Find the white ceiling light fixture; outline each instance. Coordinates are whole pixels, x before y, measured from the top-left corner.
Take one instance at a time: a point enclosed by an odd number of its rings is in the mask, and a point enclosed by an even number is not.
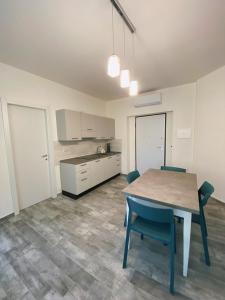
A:
[[[112,7],[112,38],[113,50],[113,54],[109,57],[107,67],[107,72],[108,76],[112,77],[113,78],[118,77],[120,74],[120,61],[119,57],[115,54],[115,43],[114,26],[114,15],[113,4]]]
[[[130,83],[129,90],[129,95],[132,96],[136,96],[138,93],[138,82],[136,80],[132,80]]]
[[[113,55],[109,58],[108,65],[108,75],[112,77],[116,77],[120,74],[120,84],[121,88],[125,88],[129,87],[129,92],[130,96],[134,96],[138,94],[138,82],[135,80],[130,81],[130,72],[128,68],[124,68],[120,73],[120,65],[118,56],[114,54],[114,33],[113,12],[113,7],[116,7],[115,8],[122,19],[129,29],[132,35],[132,39],[136,30],[134,26],[128,17],[126,13],[123,8],[119,2],[119,0],[111,0],[112,6],[112,15],[113,47]],[[124,32],[124,60],[125,58],[125,29],[123,26]],[[134,60],[134,39],[133,41],[133,62]]]
[[[128,88],[130,84],[130,71],[126,68],[122,70],[121,69],[120,78],[120,87],[123,88]],[[126,57],[125,43],[126,41],[125,30],[125,25],[123,22],[123,42],[124,58],[125,61]]]
[[[132,96],[136,96],[138,93],[138,82],[137,80],[133,80],[130,82],[129,91],[129,95]],[[132,58],[133,65],[134,67],[135,59],[135,49],[134,38],[132,35],[132,40],[133,56],[133,60]],[[134,74],[134,69],[133,72]]]
[[[111,77],[114,78],[119,76],[120,72],[120,61],[118,56],[114,54],[110,56],[108,60],[107,74]]]
[[[130,84],[130,73],[128,69],[125,69],[121,71],[120,76],[120,87],[123,88],[128,88]]]

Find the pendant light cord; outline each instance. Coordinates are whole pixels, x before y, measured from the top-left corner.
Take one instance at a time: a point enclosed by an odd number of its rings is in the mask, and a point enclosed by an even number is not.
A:
[[[132,59],[133,57],[132,62],[132,71],[134,75],[134,71],[135,59],[135,47],[134,34],[132,34]]]
[[[113,50],[113,54],[115,54],[115,41],[114,26],[114,13],[113,4],[112,7],[112,42]]]
[[[124,59],[126,54],[125,45],[125,38],[126,40],[125,31],[125,25],[123,21],[123,34],[124,42],[123,40],[124,44],[123,42],[124,57]]]

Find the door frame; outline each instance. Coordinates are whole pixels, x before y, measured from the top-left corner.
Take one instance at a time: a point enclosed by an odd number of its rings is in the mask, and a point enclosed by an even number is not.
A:
[[[135,116],[135,167],[137,170],[137,146],[136,129],[136,122],[137,118],[152,116],[159,115],[164,115],[165,117],[165,126],[164,131],[165,129],[164,140],[164,163],[163,163],[165,167],[166,159],[166,151],[167,147],[166,142],[167,138],[166,134],[167,126],[167,114],[165,111],[164,113],[160,113],[148,114]]]
[[[0,104],[2,108],[3,126],[6,149],[8,167],[10,187],[11,191],[11,195],[14,209],[14,214],[17,215],[20,211],[18,194],[16,173],[15,170],[14,157],[12,149],[11,135],[9,121],[8,105],[14,105],[22,107],[26,107],[36,109],[42,109],[45,113],[46,122],[47,140],[48,153],[49,157],[48,163],[49,169],[49,175],[50,195],[53,199],[57,197],[56,183],[56,179],[54,163],[54,154],[52,134],[51,121],[51,111],[50,107],[43,106],[39,106],[27,104],[22,104],[11,101],[9,101],[4,98],[0,98]]]

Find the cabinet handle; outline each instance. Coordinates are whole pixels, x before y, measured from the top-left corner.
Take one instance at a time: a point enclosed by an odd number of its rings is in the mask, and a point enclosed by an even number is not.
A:
[[[87,180],[87,178],[83,178],[83,179],[80,180],[83,181]]]
[[[81,166],[86,166],[88,164],[84,163],[86,164],[81,164]]]
[[[83,174],[87,173],[87,171],[82,171],[81,174]]]
[[[94,129],[89,128],[86,130],[91,131]]]
[[[76,138],[72,137],[73,140],[78,140],[78,138]]]

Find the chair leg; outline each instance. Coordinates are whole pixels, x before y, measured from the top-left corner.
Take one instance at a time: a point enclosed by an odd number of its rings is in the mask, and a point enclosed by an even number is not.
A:
[[[141,240],[145,239],[144,238],[144,235],[142,233],[141,235]]]
[[[205,261],[208,266],[210,266],[210,261],[208,249],[208,245],[207,236],[205,231],[205,227],[204,220],[202,216],[200,216],[200,225],[202,238],[204,251],[205,257]]]
[[[174,294],[174,256],[175,248],[174,241],[172,241],[170,245],[170,293],[173,294]]]
[[[126,268],[127,264],[127,259],[129,247],[129,239],[130,235],[130,231],[127,227],[126,238],[125,242],[124,255],[123,264],[123,268]]]
[[[177,251],[177,247],[176,236],[176,224],[174,227],[174,251],[175,255]]]
[[[124,227],[128,226],[127,225],[127,214],[125,212],[124,223]]]
[[[207,225],[206,226],[206,221],[205,216],[203,211],[203,218],[205,231],[206,236],[208,236]]]

